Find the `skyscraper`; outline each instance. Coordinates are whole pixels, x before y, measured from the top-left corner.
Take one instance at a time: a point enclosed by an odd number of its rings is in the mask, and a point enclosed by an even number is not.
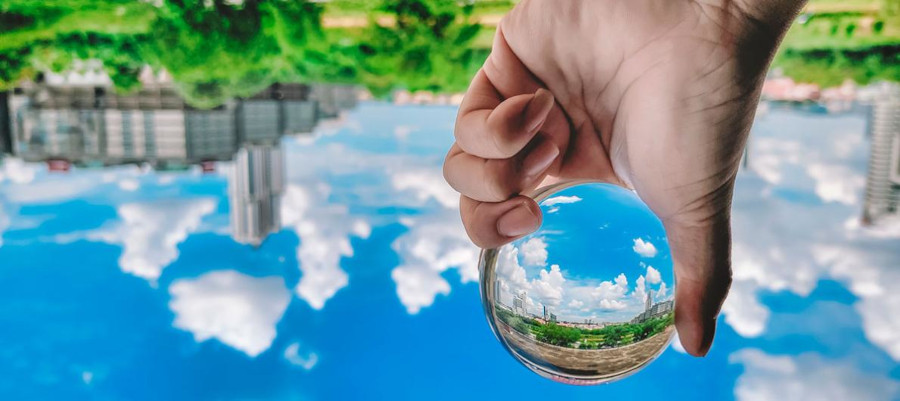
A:
[[[234,168],[229,181],[229,193],[233,238],[238,242],[255,246],[259,246],[268,235],[278,230],[281,224],[280,203],[284,185],[283,181],[284,169],[282,151],[277,145],[244,145],[238,151],[235,157]]]
[[[4,91],[0,93],[0,154],[12,152],[13,148],[12,143],[12,133],[11,129],[12,125],[10,118],[9,99],[8,92]]]
[[[514,312],[518,313],[521,315],[527,315],[527,293],[523,291],[514,297],[513,303],[514,301]]]
[[[867,225],[875,223],[885,215],[900,213],[900,88],[894,88],[890,92],[874,102],[870,116],[869,125],[871,140],[871,153],[869,162],[863,211],[862,222]]]
[[[648,290],[647,295],[645,302],[645,312],[649,311],[651,309],[652,305],[652,290]]]

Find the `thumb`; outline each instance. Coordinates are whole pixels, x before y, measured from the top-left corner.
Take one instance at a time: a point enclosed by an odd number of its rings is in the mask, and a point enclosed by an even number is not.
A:
[[[675,322],[679,337],[685,350],[693,356],[705,356],[709,350],[715,333],[717,317],[731,284],[731,242],[730,213],[727,207],[709,219],[689,221],[674,219],[664,222],[673,258],[676,281],[675,308]]]

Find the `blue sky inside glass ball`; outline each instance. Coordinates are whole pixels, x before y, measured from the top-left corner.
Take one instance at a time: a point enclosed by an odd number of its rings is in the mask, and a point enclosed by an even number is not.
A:
[[[605,184],[581,184],[561,190],[539,203],[545,218],[540,230],[502,249],[498,265],[498,274],[501,280],[501,302],[511,306],[515,295],[525,291],[529,314],[543,315],[544,305],[562,321],[582,322],[586,319],[596,322],[626,322],[644,310],[648,293],[652,291],[652,303],[671,300],[674,281],[671,258],[662,223],[633,192],[617,186]]]

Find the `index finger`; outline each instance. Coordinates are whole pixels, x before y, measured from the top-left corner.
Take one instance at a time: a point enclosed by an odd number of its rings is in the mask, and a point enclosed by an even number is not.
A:
[[[543,86],[514,53],[506,42],[501,24],[495,37],[491,53],[483,67],[474,78],[460,107],[455,133],[458,144],[466,153],[486,159],[507,158],[518,152],[537,132],[553,106],[553,97],[549,92],[541,91]]]

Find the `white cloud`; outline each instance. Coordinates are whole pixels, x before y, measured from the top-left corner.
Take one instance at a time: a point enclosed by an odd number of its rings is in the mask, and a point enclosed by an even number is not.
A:
[[[357,199],[367,207],[380,207],[369,202],[385,197],[382,173],[395,163],[409,162],[406,158],[358,151],[339,143],[311,146],[320,136],[326,136],[358,126],[356,121],[345,119],[342,115],[341,119],[319,125],[312,136],[286,138],[283,147],[285,154],[285,189],[281,206],[283,227],[293,230],[301,240],[296,252],[302,277],[294,291],[314,309],[320,310],[343,288],[349,284],[350,278],[341,266],[344,258],[354,257],[354,250],[351,243],[351,237],[366,239],[372,234],[373,220],[379,218],[368,212],[365,216],[349,210],[347,198]],[[327,183],[348,176],[366,176],[366,181],[352,186],[342,185],[333,187]],[[344,160],[335,164],[334,160]]]
[[[418,266],[408,266],[404,265],[396,268],[391,272],[391,276],[397,285],[397,294],[402,304],[407,308],[407,312],[411,314],[416,314],[424,307],[432,306],[435,298],[438,294],[447,295],[450,293],[450,286],[436,271]]]
[[[119,259],[120,267],[123,271],[151,281],[158,279],[164,268],[177,259],[179,252],[177,248],[189,235],[197,230],[203,218],[215,210],[216,200],[202,198],[198,199],[144,203],[133,203],[120,206],[117,211],[121,221],[111,228],[101,229],[96,232],[89,234],[90,238],[123,245],[123,252]]]
[[[363,239],[367,239],[371,235],[372,229],[371,225],[369,225],[366,221],[362,220],[356,220],[353,224],[351,232],[358,237]]]
[[[633,291],[631,296],[633,300],[643,305],[645,301],[647,296],[646,285],[646,280],[644,276],[640,276],[636,281],[636,285]]]
[[[875,237],[866,241],[865,246],[831,245],[827,246],[819,245],[813,246],[811,250],[820,264],[827,267],[831,275],[848,283],[850,290],[861,299],[854,305],[862,318],[863,328],[868,340],[882,348],[896,360],[900,360],[900,317],[896,312],[900,307],[900,272],[896,269],[898,258],[896,244],[900,237],[894,238],[892,243],[884,244],[881,238]],[[892,248],[884,248],[880,245],[895,246]]]
[[[547,244],[542,237],[535,237],[529,239],[520,247],[523,255],[523,261],[526,265],[535,266],[546,266],[548,254],[547,248]]]
[[[8,187],[6,192],[6,196],[10,201],[18,203],[29,204],[51,203],[65,201],[81,195],[98,186],[98,181],[86,176],[72,176],[65,179],[59,177],[45,178],[34,182],[24,183],[17,183]]]
[[[868,401],[897,399],[900,394],[900,383],[887,377],[861,371],[850,361],[841,361],[827,360],[814,353],[803,354],[797,357],[769,355],[759,350],[747,349],[730,355],[730,362],[744,365],[744,372],[739,378],[735,387],[735,398],[740,401],[797,400],[838,401],[851,400]]]
[[[296,255],[300,262],[301,278],[296,288],[297,294],[316,310],[324,308],[326,302],[348,283],[348,275],[340,266],[341,258],[353,256],[353,251],[349,239],[350,233],[368,234],[370,230],[366,230],[367,223],[351,218],[346,206],[327,203],[329,187],[321,185],[311,191],[294,184],[289,184],[285,191],[282,202],[282,217],[284,226],[293,228],[300,240]]]
[[[838,202],[849,205],[853,205],[857,203],[865,185],[865,178],[846,166],[838,165],[829,165],[814,163],[807,166],[807,174],[816,181],[815,188],[815,193],[825,202]]]
[[[501,283],[500,300],[507,305],[511,305],[516,294],[527,293],[529,305],[548,305],[560,318],[578,321],[588,318],[596,320],[613,322],[630,319],[634,314],[643,310],[646,293],[645,280],[643,276],[638,277],[636,290],[630,294],[628,280],[624,273],[618,275],[612,280],[591,283],[578,280],[573,281],[566,278],[564,272],[560,266],[553,264],[550,268],[536,271],[537,277],[530,278],[524,267],[519,264],[519,249],[509,245],[500,248],[497,258],[497,276]],[[665,291],[664,283],[660,280],[660,288]]]
[[[117,185],[120,189],[124,191],[131,192],[135,191],[140,188],[140,184],[138,180],[133,178],[127,178],[119,181]]]
[[[36,174],[36,170],[33,164],[26,163],[21,159],[13,157],[7,157],[9,158],[4,158],[0,164],[0,183],[6,180],[18,184],[26,184],[31,183],[34,179]]]
[[[723,306],[722,310],[726,322],[739,334],[745,337],[755,337],[760,335],[764,332],[766,324],[770,315],[770,311],[759,302],[755,289],[755,285],[749,281],[743,280],[739,280],[734,282],[729,292],[728,298]]]
[[[276,326],[281,319],[290,301],[290,294],[282,278],[276,277],[256,278],[233,271],[217,271],[205,274],[195,279],[182,279],[171,284],[169,291],[172,297],[169,306],[175,315],[174,327],[193,333],[196,342],[202,342],[213,338],[250,356],[254,357],[267,350],[277,335]]]
[[[626,293],[628,289],[628,284],[627,279],[623,273],[616,277],[615,282],[607,281],[603,281],[594,289],[592,294],[596,299],[607,300],[616,300],[622,298]]]
[[[651,243],[640,238],[636,238],[638,239],[634,239],[633,251],[645,258],[651,258],[656,256],[657,250],[655,246]]]
[[[550,266],[550,270],[541,270],[538,279],[532,280],[531,285],[534,294],[540,299],[542,303],[551,306],[558,306],[560,303],[564,294],[564,287],[566,281],[563,277],[559,265],[555,265]]]
[[[615,280],[616,285],[622,287],[627,288],[627,284],[628,282],[626,277],[623,273],[619,273],[621,274],[617,276]]]
[[[291,364],[302,368],[307,371],[311,370],[318,364],[319,358],[317,353],[310,351],[304,351],[302,356],[301,353],[301,346],[298,341],[287,346],[284,352],[284,358]]]
[[[526,273],[523,267],[518,263],[518,256],[519,250],[512,245],[508,244],[500,248],[498,257],[496,274],[508,285],[511,287],[511,293],[515,294],[522,290],[526,290],[530,288]]]
[[[583,199],[577,196],[555,196],[557,197],[552,197],[545,200],[541,204],[542,206],[546,206],[548,207],[563,204],[571,204],[579,202]]]
[[[436,295],[449,293],[451,287],[442,276],[447,270],[456,270],[462,282],[472,282],[478,279],[477,261],[479,249],[469,241],[459,218],[458,209],[459,195],[448,186],[443,179],[438,159],[415,154],[379,153],[332,144],[314,147],[304,146],[291,138],[285,142],[288,181],[309,190],[308,197],[314,206],[305,207],[303,220],[312,220],[310,225],[331,233],[319,239],[331,239],[315,246],[328,249],[334,263],[322,272],[337,278],[345,276],[337,264],[341,256],[347,256],[352,251],[348,245],[343,253],[336,244],[344,243],[336,234],[341,231],[356,235],[371,234],[371,230],[362,230],[345,224],[344,220],[355,220],[344,207],[343,217],[322,215],[321,205],[329,203],[330,196],[317,189],[323,177],[363,176],[368,179],[355,183],[351,188],[337,187],[334,198],[344,199],[349,195],[368,208],[407,208],[425,212],[410,215],[388,216],[368,214],[367,224],[389,224],[398,221],[409,229],[394,241],[392,246],[402,262],[391,274],[397,285],[398,297],[409,312],[415,313],[432,304]],[[409,141],[416,141],[418,131],[409,131]],[[302,161],[303,166],[292,168],[290,160]],[[321,242],[301,239],[301,246]],[[397,140],[388,131],[383,140]],[[333,284],[342,284],[347,282],[334,280]],[[333,163],[339,159],[343,163]]]
[[[680,338],[677,332],[677,331],[673,334],[673,338],[670,344],[671,344],[671,348],[678,352],[682,354],[687,354],[687,353],[680,340]]]
[[[406,166],[391,176],[392,188],[401,193],[392,195],[393,199],[403,198],[407,194],[412,194],[414,199],[419,202],[418,207],[426,207],[429,200],[435,200],[442,208],[432,211],[428,216],[404,218],[405,224],[410,230],[396,239],[392,246],[403,262],[390,273],[397,286],[398,297],[409,313],[417,313],[423,308],[432,305],[436,296],[450,294],[450,285],[441,275],[448,270],[455,269],[463,283],[476,281],[478,277],[477,267],[479,251],[470,241],[461,223],[458,212],[459,195],[447,185],[441,174],[439,166],[417,167]]]
[[[661,283],[661,275],[659,271],[651,266],[647,267],[646,279],[647,283],[655,285]]]
[[[443,178],[441,172],[437,169],[422,169],[399,172],[393,175],[392,180],[392,184],[395,189],[399,191],[411,191],[418,200],[424,201],[430,198],[435,200],[444,207],[452,209],[458,207],[459,198],[459,194],[450,187]]]
[[[5,162],[0,168],[7,169],[1,173],[10,182],[4,191],[5,197],[11,202],[23,204],[45,204],[66,201],[86,194],[104,184],[103,176],[107,176],[124,179],[139,174],[140,170],[134,166],[121,166],[105,169],[101,172],[92,170],[66,174],[44,173],[37,177],[38,168],[33,164],[14,162],[10,165]]]
[[[178,177],[176,174],[169,173],[165,173],[157,172],[157,185],[164,186],[169,185],[175,182]]]
[[[397,125],[394,129],[394,138],[399,142],[406,142],[410,135],[415,132],[418,131],[418,127],[414,126],[406,125]]]
[[[621,310],[626,308],[628,306],[624,302],[616,300],[602,299],[600,302],[600,308],[607,310]]]
[[[92,383],[94,379],[94,373],[90,371],[82,371],[81,376],[82,382],[86,385],[90,386]]]
[[[667,286],[665,282],[662,282],[659,287],[655,294],[658,300],[660,300],[665,299],[665,298],[667,294],[668,290]]]
[[[822,278],[832,278],[843,282],[858,298],[854,306],[862,319],[862,325],[867,339],[887,352],[895,360],[900,360],[900,314],[893,312],[900,308],[900,272],[896,268],[900,255],[900,230],[896,221],[886,220],[873,227],[862,227],[858,223],[861,214],[860,183],[864,182],[870,149],[864,138],[865,120],[858,115],[824,119],[777,113],[773,113],[754,128],[749,161],[752,170],[756,171],[761,159],[767,164],[768,176],[779,176],[775,181],[758,172],[744,171],[738,176],[733,205],[733,261],[734,283],[723,308],[726,322],[743,336],[757,336],[765,331],[771,313],[758,300],[761,291],[788,291],[803,296],[808,295]]]
[[[4,246],[3,245],[3,234],[6,229],[10,226],[10,219],[8,215],[4,211],[4,207],[2,203],[0,203],[0,247]]]
[[[460,276],[462,282],[472,282],[478,279],[477,267],[479,251],[469,240],[456,213],[444,211],[431,216],[419,218],[410,228],[408,232],[397,238],[392,246],[401,258],[402,263],[390,273],[397,286],[397,295],[409,313],[417,313],[424,307],[430,306],[438,294],[448,295],[451,287],[441,275],[449,269],[456,269]]]

